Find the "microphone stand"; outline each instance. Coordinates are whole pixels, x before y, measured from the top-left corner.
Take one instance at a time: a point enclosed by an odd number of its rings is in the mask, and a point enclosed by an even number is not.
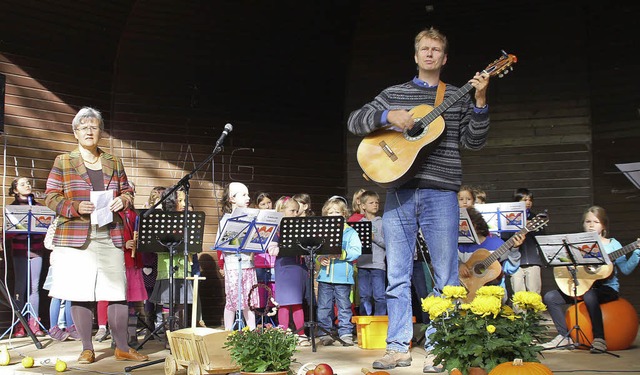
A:
[[[222,143],[227,133],[226,128],[222,136],[217,141],[213,151],[206,160],[202,162],[193,170],[182,178],[170,189],[164,194],[159,201],[143,213],[142,217],[147,218],[153,210],[163,202],[172,194],[182,187],[185,192],[185,201],[183,225],[183,243],[184,269],[183,274],[184,306],[183,311],[186,311],[188,298],[187,297],[187,283],[188,247],[188,223],[189,195],[190,181],[194,174],[200,170],[213,159],[213,157],[222,151]],[[158,360],[146,362],[138,365],[125,367],[124,371],[127,373],[133,370],[155,364],[164,362],[164,358]],[[187,327],[187,314],[183,312],[183,327]]]

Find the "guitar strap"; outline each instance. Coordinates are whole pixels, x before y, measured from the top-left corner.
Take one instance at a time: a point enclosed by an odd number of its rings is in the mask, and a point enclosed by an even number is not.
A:
[[[434,103],[434,107],[436,107],[442,103],[444,99],[444,95],[446,90],[446,85],[444,82],[440,81],[439,82],[436,94],[436,98]]]

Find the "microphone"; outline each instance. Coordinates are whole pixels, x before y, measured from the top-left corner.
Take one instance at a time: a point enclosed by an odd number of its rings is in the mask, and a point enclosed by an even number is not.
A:
[[[34,199],[34,194],[30,194],[28,195],[27,196],[28,204],[31,205],[33,205]]]
[[[222,133],[216,142],[215,148],[213,149],[217,149],[220,145],[221,146],[228,134],[233,130],[233,126],[229,123],[227,123],[224,127],[224,129]]]

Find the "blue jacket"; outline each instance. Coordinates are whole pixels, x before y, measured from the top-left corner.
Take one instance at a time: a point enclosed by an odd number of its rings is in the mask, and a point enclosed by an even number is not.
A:
[[[342,253],[339,259],[332,259],[327,271],[327,267],[321,266],[317,278],[318,282],[323,282],[337,284],[354,284],[354,270],[353,263],[361,254],[362,245],[359,237],[356,231],[352,228],[345,224],[342,241]]]

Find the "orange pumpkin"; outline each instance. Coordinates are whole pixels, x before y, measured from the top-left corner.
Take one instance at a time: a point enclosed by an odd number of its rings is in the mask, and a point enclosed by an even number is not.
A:
[[[633,306],[626,299],[620,298],[618,300],[602,304],[601,307],[603,317],[605,337],[608,351],[623,350],[629,348],[636,338],[638,331],[638,316]],[[589,342],[593,341],[593,337],[591,320],[584,302],[578,302],[578,324],[582,332]],[[575,312],[575,307],[571,304],[566,312],[565,318],[570,329],[576,325]],[[576,340],[577,333],[575,329],[571,332],[572,340],[584,343],[584,340]]]
[[[368,375],[390,375],[390,373],[385,371],[376,371],[372,372],[365,368],[362,368],[361,371],[363,374]]]
[[[523,362],[522,359],[516,359],[512,362],[502,363],[494,368],[489,374],[490,375],[549,375],[549,374],[553,375],[553,372],[546,366],[536,362]]]

